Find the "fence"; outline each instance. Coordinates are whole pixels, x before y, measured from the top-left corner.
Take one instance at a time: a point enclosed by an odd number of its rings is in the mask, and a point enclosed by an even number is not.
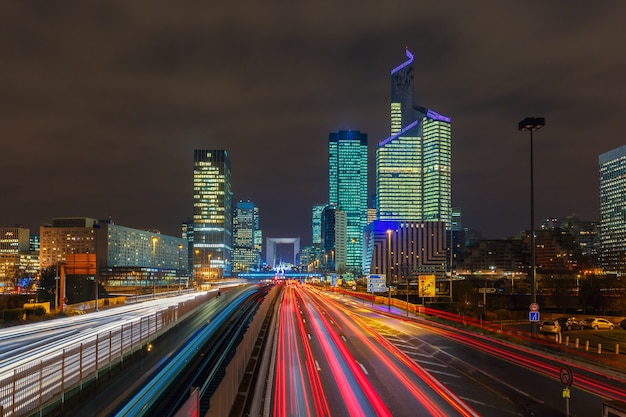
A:
[[[141,318],[103,334],[97,334],[94,339],[63,350],[47,358],[15,368],[12,375],[0,378],[0,417],[15,417],[27,415],[41,409],[50,403],[63,402],[68,393],[82,390],[83,384],[97,378],[100,373],[107,371],[166,331],[202,304],[214,297],[215,293],[204,293],[202,295]]]

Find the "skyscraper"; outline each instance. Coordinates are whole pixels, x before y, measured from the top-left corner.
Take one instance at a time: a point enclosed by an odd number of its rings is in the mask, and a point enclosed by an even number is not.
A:
[[[406,52],[407,60],[391,71],[391,105],[390,109],[391,129],[391,136],[380,142],[376,152],[376,190],[377,216],[379,220],[422,221],[443,221],[449,225],[451,221],[451,119],[431,110],[414,104],[414,86],[413,67],[414,57],[407,48]]]
[[[327,204],[317,204],[312,206],[312,245],[315,246],[315,245],[320,246],[321,242],[321,227],[322,213]]]
[[[600,261],[602,268],[608,271],[626,272],[626,221],[624,217],[626,210],[626,145],[620,147],[599,155],[599,179],[600,217],[600,240],[601,254]]]
[[[233,272],[246,272],[252,269],[257,268],[260,262],[262,235],[259,234],[259,213],[253,202],[247,201],[238,201],[233,220]]]
[[[346,261],[347,249],[346,245],[347,239],[347,214],[334,205],[327,205],[324,209],[322,215],[322,249],[324,258],[323,265],[323,269],[328,272],[333,271],[341,273],[346,270]]]
[[[193,249],[194,279],[198,282],[219,278],[230,275],[232,260],[231,254],[232,248],[232,208],[231,167],[230,160],[225,150],[194,150],[194,169],[193,180],[194,184],[193,203],[194,210],[193,223],[194,238]]]
[[[367,222],[367,205],[368,197],[367,188],[368,170],[367,166],[368,158],[367,134],[356,131],[340,131],[335,133],[330,133],[328,142],[329,164],[329,193],[328,202],[346,214],[347,219],[346,234],[347,242],[341,242],[341,245],[346,245],[346,270],[361,272],[363,261],[363,232]]]

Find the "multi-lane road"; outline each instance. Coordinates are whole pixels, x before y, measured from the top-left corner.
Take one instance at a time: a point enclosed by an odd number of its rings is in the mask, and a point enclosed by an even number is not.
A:
[[[285,283],[278,307],[272,366],[267,385],[265,416],[487,416],[564,416],[567,405],[571,417],[600,416],[604,400],[626,400],[626,375],[600,366],[595,367],[538,349],[532,349],[481,334],[418,317],[389,314],[387,308],[294,282]],[[111,339],[112,329],[127,324],[136,338],[163,326],[164,313],[185,299],[177,297],[133,305],[40,324],[0,329],[0,381],[15,378],[16,370],[71,350],[76,344],[89,345],[108,334],[109,340],[93,352],[85,350],[80,353],[82,367],[107,355],[104,345],[116,346],[117,339]],[[560,372],[565,366],[574,376],[568,400],[564,399]],[[102,415],[108,404],[102,399],[85,403],[93,415]],[[21,404],[7,397],[0,391],[1,404]],[[220,303],[209,302],[207,314],[228,300],[223,298]],[[194,325],[206,324],[208,318],[196,314],[199,322]],[[38,390],[42,386],[39,382],[23,389]],[[48,383],[59,375],[38,379]],[[14,415],[5,407],[5,415]],[[72,367],[65,363],[65,373]]]
[[[541,351],[523,347],[479,334],[413,317],[408,319],[390,315],[361,301],[321,292],[309,286],[292,283],[287,285],[281,305],[278,344],[276,351],[276,370],[273,381],[272,411],[274,416],[319,415],[377,415],[474,416],[563,416],[569,406],[569,415],[582,417],[601,415],[603,400],[624,400],[626,396],[626,382],[623,375],[600,367],[593,367]],[[560,371],[565,367],[573,372],[574,378],[569,400],[564,399]]]
[[[113,366],[148,344],[152,340],[177,323],[179,314],[183,314],[190,306],[211,298],[214,294],[197,292],[174,297],[158,299],[83,315],[0,329],[0,415],[11,416],[25,415],[37,409],[41,410],[46,403],[59,397],[72,388],[98,376],[100,370]]]

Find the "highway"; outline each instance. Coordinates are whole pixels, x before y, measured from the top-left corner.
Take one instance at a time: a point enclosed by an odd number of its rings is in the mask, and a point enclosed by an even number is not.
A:
[[[42,358],[60,354],[63,350],[95,339],[97,335],[107,334],[113,329],[136,322],[142,318],[166,310],[179,304],[197,297],[199,292],[172,297],[152,300],[136,304],[126,305],[87,314],[0,329],[0,381],[9,376],[15,368]]]
[[[465,402],[407,358],[385,340],[370,332],[369,328],[356,320],[338,303],[329,301],[327,297],[308,287],[297,284],[287,284],[281,306],[275,374],[272,401],[273,416],[329,415],[352,416],[430,415],[435,416],[479,416]]]
[[[192,293],[173,297],[152,300],[141,303],[118,307],[83,315],[0,329],[0,406],[5,416],[25,415],[37,409],[41,409],[49,402],[75,387],[80,389],[93,378],[98,379],[99,372],[117,366],[134,353],[142,349],[177,322],[179,314],[183,314],[195,305],[213,297],[217,291]]]
[[[560,373],[565,366],[574,373],[568,404],[570,417],[585,417],[601,415],[603,401],[626,399],[626,375],[606,367],[592,365],[548,350],[541,340],[532,340],[533,349],[474,331],[469,331],[442,312],[428,312],[441,315],[448,320],[434,320],[424,315],[407,317],[405,312],[350,297],[289,280],[282,287],[278,308],[276,331],[266,395],[264,416],[409,416],[563,416],[566,407]],[[83,372],[96,366],[120,346],[138,346],[142,349],[116,365],[57,408],[47,409],[42,415],[87,416],[140,415],[139,410],[159,410],[160,415],[172,415],[176,407],[171,406],[185,397],[189,387],[200,385],[186,375],[193,376],[206,354],[197,352],[222,351],[216,346],[203,350],[199,337],[214,340],[238,308],[236,302],[246,291],[242,287],[210,301],[186,320],[166,333],[158,333],[177,313],[182,301],[191,303],[194,294],[146,302],[48,322],[0,329],[0,376],[6,381],[0,387],[0,402],[5,416],[24,415],[31,403],[45,404],[44,395],[64,380],[82,381]],[[24,385],[10,383],[21,371],[39,363],[45,364],[58,355],[64,358],[62,367],[36,367],[32,382],[25,378]],[[110,337],[120,325],[133,331]],[[216,319],[218,312],[227,310],[230,304],[232,311],[222,319]],[[17,395],[12,396],[6,389],[17,385]],[[81,353],[71,362],[71,351]],[[180,392],[166,387],[174,382]],[[178,356],[185,351],[191,356]]]
[[[459,415],[502,416],[564,416],[566,405],[559,370],[567,365],[574,373],[569,402],[570,416],[587,417],[601,414],[602,402],[609,399],[622,400],[626,399],[626,384],[624,375],[605,368],[592,366],[538,349],[531,349],[473,332],[415,317],[409,318],[387,314],[386,307],[374,307],[362,301],[334,294],[324,293],[306,285],[292,284],[287,286],[281,308],[275,375],[273,387],[273,416],[308,415],[400,415],[452,416]]]

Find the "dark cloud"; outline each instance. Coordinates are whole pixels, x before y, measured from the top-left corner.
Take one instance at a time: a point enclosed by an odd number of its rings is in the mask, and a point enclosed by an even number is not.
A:
[[[388,135],[389,72],[404,60],[405,45],[415,54],[416,96],[421,104],[453,118],[453,203],[463,210],[463,223],[493,237],[512,236],[528,226],[528,135],[517,131],[517,122],[527,116],[546,116],[547,126],[537,133],[535,142],[536,218],[573,214],[589,219],[598,217],[597,155],[624,144],[625,131],[621,116],[626,106],[626,63],[618,46],[626,41],[622,21],[626,8],[623,2],[569,3],[479,1],[470,3],[403,1],[382,4],[374,1],[270,3],[148,2],[138,0],[99,2],[16,2],[4,4],[0,20],[0,146],[3,199],[0,226],[21,223],[34,229],[58,215],[112,216],[119,225],[159,228],[177,235],[180,221],[190,217],[193,148],[225,148],[231,152],[235,198],[253,200],[260,208],[266,236],[301,236],[306,243],[310,238],[310,206],[326,200],[327,138],[330,131],[353,129],[368,133],[372,157],[377,142]]]

